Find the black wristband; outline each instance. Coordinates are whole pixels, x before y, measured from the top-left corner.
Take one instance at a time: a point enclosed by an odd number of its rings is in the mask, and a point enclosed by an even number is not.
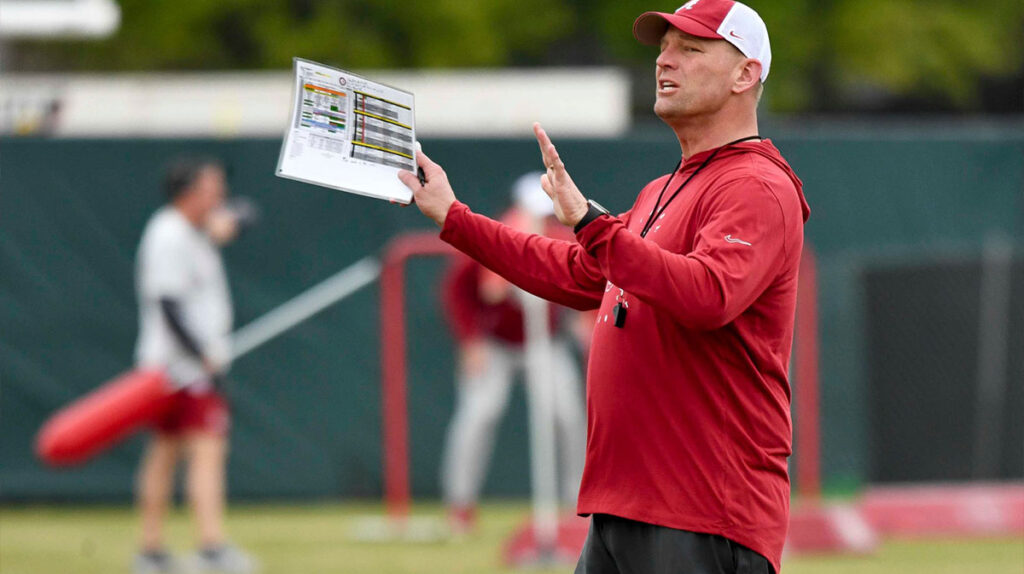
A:
[[[600,204],[592,200],[588,200],[588,210],[581,220],[574,226],[574,233],[578,233],[587,225],[602,215],[610,215],[607,209],[603,208]]]

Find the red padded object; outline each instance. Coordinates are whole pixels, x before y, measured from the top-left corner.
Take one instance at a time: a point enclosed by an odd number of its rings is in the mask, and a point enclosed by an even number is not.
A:
[[[175,390],[163,372],[156,370],[133,370],[119,376],[60,410],[47,421],[38,434],[36,442],[36,452],[38,457],[52,466],[67,466],[83,463],[139,429],[153,422],[171,406]]]

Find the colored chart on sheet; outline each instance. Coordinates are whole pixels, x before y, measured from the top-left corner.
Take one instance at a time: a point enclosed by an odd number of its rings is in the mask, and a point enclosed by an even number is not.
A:
[[[415,150],[416,144],[413,95],[407,91],[377,83],[346,71],[295,58],[295,89],[291,121],[283,143],[277,169],[278,176],[359,194],[406,203],[411,201],[411,192],[397,179],[397,170],[416,171]]]

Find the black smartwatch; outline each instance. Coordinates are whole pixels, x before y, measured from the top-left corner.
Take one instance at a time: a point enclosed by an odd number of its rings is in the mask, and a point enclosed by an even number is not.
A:
[[[608,210],[592,199],[587,200],[588,210],[581,220],[574,226],[574,233],[578,233],[587,225],[602,215],[611,215]]]

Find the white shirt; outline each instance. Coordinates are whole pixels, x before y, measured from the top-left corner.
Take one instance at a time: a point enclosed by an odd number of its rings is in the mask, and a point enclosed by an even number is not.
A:
[[[171,330],[160,307],[160,298],[170,298],[178,302],[184,327],[196,340],[204,356],[226,370],[230,363],[230,334],[232,326],[233,312],[226,275],[218,248],[205,233],[197,229],[174,206],[165,206],[152,216],[146,226],[139,245],[136,264],[136,287],[140,307],[136,362],[139,367],[162,368],[179,385],[188,385],[206,378],[201,361],[188,352]]]

